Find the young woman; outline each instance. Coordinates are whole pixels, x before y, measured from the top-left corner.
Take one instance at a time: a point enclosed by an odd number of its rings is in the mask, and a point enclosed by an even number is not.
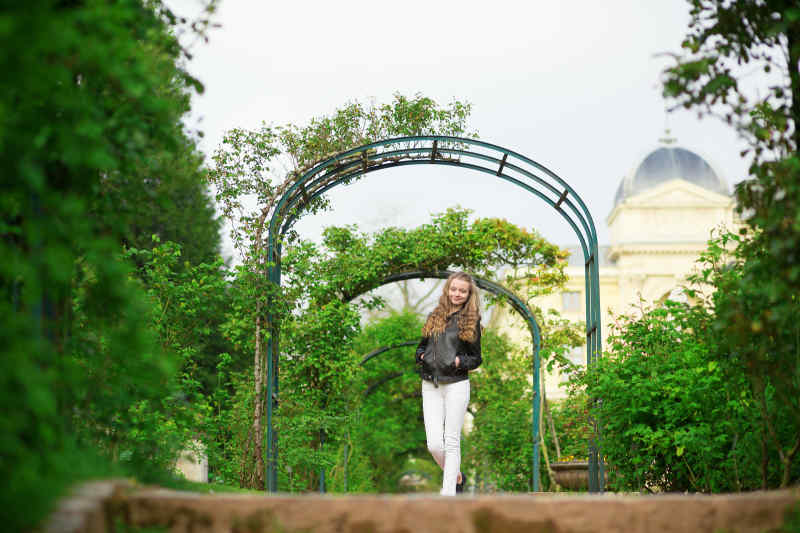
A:
[[[481,335],[479,301],[477,288],[472,278],[463,271],[452,275],[448,278],[437,306],[429,316],[422,330],[422,339],[416,351],[416,358],[422,379],[423,414],[428,448],[434,459],[443,470],[443,484],[440,495],[453,495],[462,491],[466,478],[460,471],[460,436],[470,396],[469,371],[478,367],[482,363],[480,341]]]

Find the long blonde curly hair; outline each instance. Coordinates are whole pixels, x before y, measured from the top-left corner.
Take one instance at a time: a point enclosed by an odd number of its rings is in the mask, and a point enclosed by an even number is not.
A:
[[[478,289],[472,277],[464,272],[458,272],[449,276],[445,284],[437,306],[428,317],[422,331],[424,337],[436,336],[444,332],[448,318],[453,313],[459,309],[452,305],[449,298],[449,291],[452,281],[457,279],[469,282],[470,289],[467,301],[463,304],[458,322],[459,328],[459,338],[468,342],[474,341],[478,322],[481,317],[480,313]]]

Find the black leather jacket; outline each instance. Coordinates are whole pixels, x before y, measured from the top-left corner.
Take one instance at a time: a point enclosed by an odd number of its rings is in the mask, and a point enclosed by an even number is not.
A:
[[[416,360],[421,378],[433,382],[437,387],[439,383],[452,383],[468,379],[468,372],[477,368],[482,362],[480,340],[481,332],[480,321],[476,324],[477,329],[474,341],[470,343],[459,338],[458,318],[461,312],[457,312],[449,317],[445,330],[442,334],[431,337],[423,337],[416,350]],[[455,366],[455,357],[459,356],[459,367]]]

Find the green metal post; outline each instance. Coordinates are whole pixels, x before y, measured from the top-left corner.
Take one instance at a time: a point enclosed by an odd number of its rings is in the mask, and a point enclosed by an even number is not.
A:
[[[541,388],[540,384],[541,380],[539,376],[540,370],[540,359],[538,354],[538,350],[534,350],[533,365],[532,373],[534,381],[532,427],[533,449],[533,462],[532,466],[533,484],[533,492],[540,492],[540,424]]]

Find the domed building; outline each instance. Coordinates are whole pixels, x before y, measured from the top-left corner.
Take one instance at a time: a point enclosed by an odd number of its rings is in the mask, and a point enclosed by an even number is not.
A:
[[[675,139],[665,138],[662,144],[635,164],[629,174],[622,179],[617,189],[612,208],[606,219],[610,235],[610,244],[600,246],[599,275],[604,347],[613,314],[628,312],[642,300],[652,303],[669,297],[682,298],[679,287],[695,266],[696,260],[707,245],[712,230],[723,225],[733,229],[738,223],[734,215],[734,200],[726,182],[706,159],[690,150],[673,145]],[[565,247],[571,252],[567,272],[569,280],[561,292],[537,299],[536,303],[544,309],[554,309],[570,320],[585,321],[585,290],[583,257],[578,245]],[[523,345],[531,342],[522,322],[511,314],[499,313],[496,323],[516,342]],[[559,387],[561,375],[547,375],[547,397],[553,399],[564,397],[565,391]],[[571,358],[574,362],[585,364],[585,347],[574,350]]]

